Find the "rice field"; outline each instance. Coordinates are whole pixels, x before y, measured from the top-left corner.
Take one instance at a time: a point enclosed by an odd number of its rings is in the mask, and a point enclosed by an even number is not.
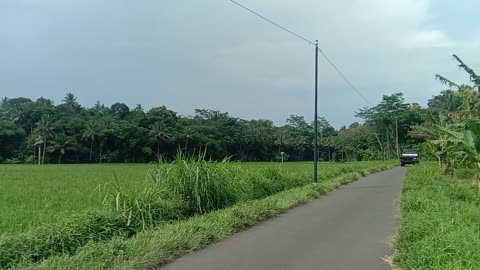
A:
[[[43,224],[55,223],[70,215],[88,210],[97,210],[105,207],[102,203],[104,196],[102,189],[106,183],[114,182],[114,173],[118,178],[119,182],[134,185],[143,183],[148,171],[155,168],[155,164],[99,164],[87,165],[0,165],[0,235],[7,235],[25,231]],[[356,162],[354,163],[320,163],[319,168],[319,178],[321,182],[337,175],[372,166],[374,162]],[[307,162],[287,163],[282,165],[287,171],[297,173],[307,182],[312,178],[312,164]],[[253,172],[276,163],[238,163],[243,167]]]

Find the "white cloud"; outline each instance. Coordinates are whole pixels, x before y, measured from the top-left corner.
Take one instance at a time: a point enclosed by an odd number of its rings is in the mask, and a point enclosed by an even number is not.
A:
[[[456,43],[450,40],[444,32],[437,30],[432,30],[430,31],[419,31],[406,34],[403,38],[401,46],[409,49],[418,48],[447,48],[456,46]]]

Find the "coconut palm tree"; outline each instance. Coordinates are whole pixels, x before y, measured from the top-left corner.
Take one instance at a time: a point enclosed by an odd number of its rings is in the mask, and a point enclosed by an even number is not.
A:
[[[62,133],[56,134],[54,138],[51,142],[51,146],[48,149],[49,152],[52,153],[58,152],[59,154],[58,165],[59,163],[60,165],[62,156],[65,154],[67,150],[73,150],[72,143],[74,142],[74,138],[72,138],[68,136],[67,137],[63,131]]]
[[[85,126],[85,128],[82,134],[82,140],[89,141],[90,141],[90,153],[89,160],[92,161],[93,146],[96,140],[100,135],[100,131],[99,126],[97,122],[93,120],[90,120]]]
[[[166,141],[171,138],[169,129],[165,124],[165,123],[159,121],[152,125],[152,126],[149,132],[149,136],[153,137],[157,142],[157,157],[160,157],[160,147],[162,142],[166,142]]]
[[[0,108],[6,108],[8,104],[9,99],[7,97],[3,97],[0,102]]]
[[[194,130],[190,127],[186,127],[183,132],[183,136],[185,140],[185,144],[184,149],[185,154],[186,154],[188,150],[188,146],[189,140],[193,139],[194,134]]]
[[[79,103],[77,101],[77,97],[72,93],[67,93],[64,99],[62,100],[66,106],[70,108],[75,109],[79,107]]]
[[[36,123],[37,129],[36,127],[36,132],[40,135],[43,141],[43,151],[41,159],[41,163],[44,164],[45,158],[45,154],[47,146],[47,142],[49,138],[53,136],[54,132],[55,124],[54,126],[53,117],[50,115],[42,115],[40,121]]]
[[[249,135],[247,131],[243,130],[236,133],[235,136],[236,137],[239,144],[240,161],[241,160],[243,160],[245,152],[245,147],[246,149],[251,140],[251,136]]]

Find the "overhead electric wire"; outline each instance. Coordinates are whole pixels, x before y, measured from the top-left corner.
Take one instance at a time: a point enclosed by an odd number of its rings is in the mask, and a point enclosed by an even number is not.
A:
[[[315,43],[304,37],[275,22],[262,15],[255,11],[245,6],[234,0],[227,0],[249,12],[264,20],[277,27],[302,40],[306,42],[311,45],[316,45]],[[371,106],[373,106],[371,102],[355,87],[333,62],[319,47],[318,50],[327,61],[339,75],[365,102]]]
[[[239,3],[233,0],[228,0],[231,2],[235,4],[253,14],[272,24],[285,31],[308,43],[311,45],[315,45],[315,43],[288,29],[273,21],[258,13]]]
[[[329,58],[323,51],[319,49],[319,51],[324,57],[327,61],[336,71],[351,88],[368,104],[371,106],[373,106],[373,104],[362,94],[361,93],[346,77],[339,69]]]

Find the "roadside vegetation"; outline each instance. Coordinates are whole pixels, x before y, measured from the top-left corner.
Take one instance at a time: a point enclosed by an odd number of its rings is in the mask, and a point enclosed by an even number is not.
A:
[[[444,175],[453,176],[456,169],[474,167],[479,173],[480,169],[480,77],[457,56],[453,55],[454,59],[458,62],[458,66],[467,72],[470,77],[472,85],[458,84],[440,75],[436,75],[436,78],[454,90],[445,91],[449,94],[445,98],[446,107],[442,110],[436,112],[437,114],[432,120],[416,127],[412,131],[412,135],[426,140],[424,145],[426,152],[436,159]],[[476,175],[474,180],[477,185],[480,184],[478,175]]]
[[[455,90],[449,90],[448,110],[438,112],[437,121],[424,124],[415,128],[413,132],[418,136],[422,136],[427,140],[425,144],[425,151],[437,160],[437,165],[433,162],[409,169],[406,179],[401,207],[403,219],[399,237],[396,244],[397,252],[395,263],[402,269],[480,269],[480,95],[479,91],[480,83],[480,77],[459,58],[454,55],[454,59],[459,63],[459,67],[467,72],[473,85],[459,85],[440,75],[436,78]]]
[[[455,177],[445,176],[438,169],[438,165],[432,162],[410,167],[406,178],[401,206],[402,218],[402,227],[396,244],[397,254],[394,263],[402,269],[480,269],[480,197],[475,190],[471,188],[471,178],[477,173],[473,169],[459,169]]]

